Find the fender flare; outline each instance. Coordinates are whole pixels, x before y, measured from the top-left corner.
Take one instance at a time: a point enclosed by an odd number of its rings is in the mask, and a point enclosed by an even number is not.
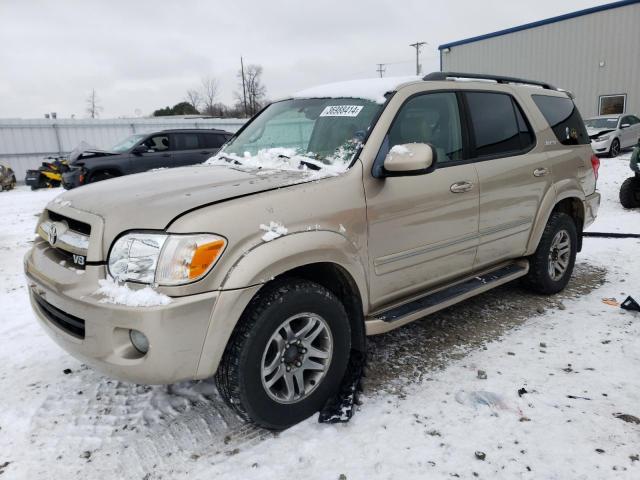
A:
[[[562,201],[569,198],[575,198],[580,200],[583,216],[584,218],[585,210],[584,204],[586,196],[575,180],[569,180],[555,185],[547,191],[541,202],[534,222],[534,226],[530,234],[526,250],[524,256],[532,255],[536,250],[548,221],[555,207]]]
[[[230,268],[220,287],[221,290],[237,289],[266,283],[277,276],[299,267],[317,263],[333,263],[344,269],[351,277],[359,292],[364,313],[368,299],[367,269],[360,255],[360,248],[342,234],[327,230],[313,230],[288,234],[271,241],[259,244],[247,252]]]

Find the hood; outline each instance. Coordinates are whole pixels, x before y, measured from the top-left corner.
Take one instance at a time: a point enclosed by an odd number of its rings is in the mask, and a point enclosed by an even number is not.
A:
[[[96,149],[88,149],[81,151],[73,151],[69,156],[69,163],[74,164],[79,161],[82,161],[99,157],[119,155],[119,153]]]
[[[601,129],[589,127],[587,127],[587,132],[590,138],[593,139],[597,138],[602,135],[610,132],[614,131],[614,129],[610,129],[604,128],[606,129]]]
[[[90,158],[100,157],[110,155],[117,155],[117,153],[108,151],[106,150],[98,149],[95,147],[84,141],[82,141],[69,153],[68,158],[68,162],[72,164],[79,160],[84,160]]]
[[[213,203],[307,181],[304,173],[281,171],[245,171],[226,166],[194,166],[188,167],[167,169],[125,176],[84,186],[64,193],[56,198],[55,203],[98,215],[106,220],[106,228],[109,229],[109,217],[119,217],[113,223],[117,224],[120,231],[136,228],[162,229],[167,227],[173,219],[184,213]]]

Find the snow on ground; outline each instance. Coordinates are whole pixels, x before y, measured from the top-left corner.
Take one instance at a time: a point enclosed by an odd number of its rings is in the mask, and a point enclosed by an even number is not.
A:
[[[362,406],[349,424],[320,425],[314,417],[276,436],[244,424],[223,405],[211,381],[187,382],[171,386],[139,386],[110,380],[68,356],[41,331],[29,307],[22,272],[22,255],[28,249],[38,211],[59,192],[53,191],[32,192],[23,187],[0,194],[0,422],[0,477],[9,479],[90,478],[178,478],[209,479],[295,478],[320,479],[421,478],[640,479],[640,425],[632,422],[640,415],[640,315],[602,302],[604,297],[622,301],[629,294],[640,300],[639,240],[588,238],[578,259],[578,270],[606,268],[606,282],[600,288],[572,299],[554,300],[551,306],[477,348],[460,348],[447,360],[424,368],[416,381],[401,373],[390,387],[365,387]],[[638,229],[638,211],[624,211],[617,201],[617,188],[630,172],[624,159],[603,159],[599,184],[604,201],[593,231]],[[369,368],[370,376],[385,368],[382,349],[401,350],[405,346],[388,340],[402,336],[402,332],[379,337],[372,345],[376,351]],[[470,301],[487,307],[480,311],[488,323],[501,315],[513,315],[508,308],[489,302],[490,293]],[[440,320],[456,321],[456,313],[468,308],[461,304],[437,315]],[[507,306],[521,296],[508,287],[500,292]],[[405,366],[420,365],[418,355],[406,350]],[[478,378],[478,369],[486,372],[487,379]],[[404,332],[423,332],[410,326]],[[444,322],[443,330],[456,330]]]

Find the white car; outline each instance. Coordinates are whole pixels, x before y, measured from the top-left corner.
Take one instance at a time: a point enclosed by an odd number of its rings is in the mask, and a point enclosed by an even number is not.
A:
[[[607,154],[611,157],[616,157],[622,149],[631,147],[640,141],[640,119],[634,115],[605,115],[586,119],[584,123],[591,141],[592,148],[595,154]]]

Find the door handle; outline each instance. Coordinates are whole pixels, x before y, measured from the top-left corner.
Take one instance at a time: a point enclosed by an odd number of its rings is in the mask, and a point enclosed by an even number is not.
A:
[[[212,152],[206,151],[201,151],[200,154],[209,154]]]
[[[469,191],[473,189],[473,183],[466,181],[460,181],[462,182],[457,182],[451,185],[450,190],[453,193],[464,193]]]
[[[537,168],[533,171],[533,175],[536,177],[541,177],[546,176],[549,172],[547,168],[541,167],[543,168]]]

